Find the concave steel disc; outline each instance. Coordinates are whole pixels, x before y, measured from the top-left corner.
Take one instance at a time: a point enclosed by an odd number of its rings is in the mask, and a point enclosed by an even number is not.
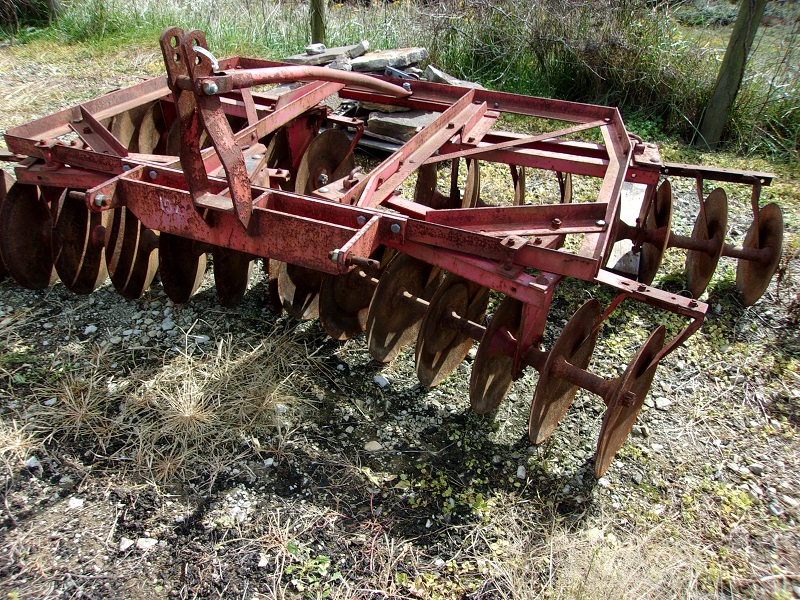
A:
[[[638,280],[647,285],[651,284],[659,268],[668,245],[673,209],[673,196],[669,180],[665,180],[658,188],[652,209],[648,213],[646,219],[646,229],[650,231],[666,228],[667,234],[663,236],[663,240],[659,244],[643,243],[640,256],[638,274]]]
[[[721,188],[715,188],[704,202],[705,220],[701,211],[696,220],[691,237],[697,239],[713,239],[717,245],[716,251],[711,255],[704,252],[689,250],[686,257],[687,288],[694,298],[698,298],[707,287],[714,273],[723,249],[727,228],[728,206],[725,191]]]
[[[595,474],[598,479],[604,475],[615,455],[627,438],[644,402],[655,374],[657,364],[650,364],[663,347],[665,339],[665,328],[662,324],[653,332],[628,366],[620,380],[614,396],[609,400],[600,431],[595,459]],[[622,399],[629,391],[636,397],[626,406]]]
[[[265,153],[265,164],[267,168],[288,170],[291,174],[293,170],[293,162],[291,150],[291,146],[286,128],[281,128],[274,133],[268,143]],[[280,181],[281,188],[287,190],[294,190],[294,181],[290,179],[289,181]]]
[[[450,190],[447,196],[437,190],[437,163],[424,164],[418,169],[413,202],[436,209],[470,208],[477,205],[480,192],[480,172],[478,160],[467,159],[467,176],[463,198],[457,186],[458,170],[458,159],[454,159],[451,168]]]
[[[600,330],[595,327],[602,313],[602,308],[598,300],[592,299],[581,306],[567,323],[550,351],[540,374],[536,389],[532,399],[529,420],[529,439],[536,444],[541,443],[551,435],[568,409],[578,389],[578,386],[556,375],[552,371],[555,360],[561,357],[575,367],[585,370],[589,364]]]
[[[514,183],[514,206],[520,206],[525,204],[525,195],[526,191],[525,184],[525,167],[523,166],[509,165],[511,170],[513,183]]]
[[[327,275],[323,276],[319,297],[319,317],[322,327],[332,338],[340,341],[354,337],[365,330],[368,309],[377,285],[375,280],[379,278],[381,269],[377,268],[356,267],[347,273],[340,275]],[[380,252],[376,252],[377,256],[373,256],[377,261],[380,257]]]
[[[121,113],[113,117],[110,128],[112,135],[124,146],[131,152],[138,152],[139,144],[139,132],[143,118],[149,109],[151,105],[142,105]]]
[[[159,233],[146,228],[130,211],[123,207],[113,210],[110,227],[106,236],[105,257],[109,275],[116,291],[125,298],[133,300],[138,299],[149,289],[158,267],[158,251]]]
[[[505,397],[512,384],[514,360],[513,352],[508,352],[509,347],[501,337],[509,335],[517,339],[522,317],[523,303],[512,297],[508,296],[503,299],[492,317],[480,342],[472,368],[470,379],[470,399],[473,410],[479,414],[487,414],[496,408]]]
[[[561,199],[561,203],[571,203],[573,194],[572,174],[568,172],[567,173],[557,172],[556,174],[558,179]]]
[[[0,252],[8,272],[20,286],[36,290],[46,288],[55,281],[51,235],[52,221],[50,209],[47,202],[40,198],[39,189],[35,186],[17,182],[10,187],[0,210]],[[61,194],[64,190],[55,190],[52,195]]]
[[[744,306],[751,306],[763,295],[779,265],[782,251],[784,226],[782,212],[779,206],[773,202],[759,209],[758,230],[756,233],[754,222],[749,228],[743,244],[744,248],[772,249],[771,255],[767,263],[739,259],[737,266],[736,284],[742,295],[742,302]]]
[[[89,294],[104,283],[108,275],[104,253],[105,233],[112,216],[109,211],[98,213],[90,211],[84,201],[69,198],[69,189],[60,197],[58,210],[52,233],[55,269],[64,286],[77,294]]]
[[[146,154],[160,154],[163,149],[164,145],[162,138],[167,132],[167,128],[160,102],[156,101],[150,105],[143,117],[139,128],[137,140],[138,152]]]
[[[15,181],[11,175],[3,171],[0,175],[0,212],[2,212],[2,206],[8,191],[14,183]],[[0,280],[4,279],[8,276],[8,272],[0,256]]]
[[[484,320],[489,298],[489,289],[450,272],[435,293],[422,320],[417,340],[416,351],[416,373],[422,384],[428,387],[436,386],[450,374],[465,358],[474,341],[470,336],[454,328],[446,319],[453,313],[479,324]]]
[[[461,208],[473,208],[477,206],[480,194],[480,165],[478,159],[467,159],[467,176],[464,193],[461,202]]]
[[[268,292],[270,301],[273,311],[279,314],[283,311],[283,307],[278,288],[278,275],[280,271],[282,262],[271,259],[264,259],[262,265],[268,284]]]
[[[355,165],[355,159],[353,154],[348,152],[350,148],[350,141],[345,132],[337,129],[328,129],[316,136],[304,154],[299,166],[296,178],[295,193],[308,194],[328,183],[346,176],[352,171]]]
[[[354,168],[355,163],[353,154],[348,152],[350,145],[349,138],[342,130],[330,129],[319,134],[310,144],[299,165],[295,183],[295,193],[308,194],[331,181],[344,177]],[[319,314],[319,293],[323,277],[323,273],[297,265],[281,264],[278,273],[277,282],[278,290],[284,309],[293,317],[303,320],[316,318]]]
[[[175,235],[161,232],[159,240],[159,270],[163,288],[166,294],[174,303],[181,304],[187,302],[197,290],[202,282],[206,267],[206,253],[197,251],[197,244],[194,240]]]
[[[253,256],[239,251],[218,247],[213,250],[213,269],[215,285],[220,304],[227,308],[233,308],[242,300],[247,290],[252,266]]]
[[[397,356],[404,346],[415,340],[424,313],[420,306],[415,306],[417,299],[427,301],[433,296],[443,277],[441,269],[405,254],[399,254],[389,265],[381,278],[371,302],[368,312],[366,329],[370,354],[375,359],[381,362],[389,362]]]

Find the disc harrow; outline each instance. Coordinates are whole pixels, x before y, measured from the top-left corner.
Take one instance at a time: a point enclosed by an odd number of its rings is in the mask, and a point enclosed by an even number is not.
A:
[[[631,430],[661,360],[700,327],[708,306],[699,300],[723,255],[739,260],[736,280],[745,306],[755,303],[767,288],[781,256],[783,221],[777,204],[759,205],[760,189],[772,182],[771,174],[663,163],[656,147],[628,134],[617,109],[415,81],[400,80],[238,57],[217,61],[208,50],[203,32],[168,28],[160,39],[167,77],[151,79],[7,131],[5,160],[16,162],[15,176],[0,180],[0,249],[3,271],[24,287],[41,290],[59,279],[74,293],[90,293],[109,279],[123,297],[137,299],[150,288],[158,269],[165,294],[176,303],[188,302],[202,283],[210,254],[220,305],[234,307],[246,294],[254,259],[263,261],[273,306],[300,320],[318,317],[325,331],[339,341],[365,333],[371,357],[386,363],[415,341],[416,373],[425,386],[438,386],[463,360],[478,340],[469,384],[470,405],[479,414],[492,413],[527,368],[540,373],[529,413],[529,439],[538,445],[553,433],[580,388],[599,396],[606,406],[596,451],[595,474],[601,477]],[[365,127],[362,119],[333,114],[322,101],[336,93],[340,98],[438,112],[434,121],[369,172],[356,165],[354,152]],[[668,340],[664,325],[655,328],[619,378],[605,379],[588,369],[602,325],[626,299],[683,317],[684,328]],[[618,294],[606,308],[593,298],[577,310],[548,351],[542,348],[549,309],[557,287],[566,277],[605,286]],[[704,197],[704,180],[750,185],[753,221],[741,247],[727,243],[728,198],[720,187]],[[696,180],[700,207],[690,237],[674,234],[671,177]],[[688,297],[652,286],[667,249],[685,248]],[[481,198],[481,164],[507,164],[513,191],[505,204]],[[548,123],[534,136],[507,132],[494,128],[503,112]],[[639,268],[625,275],[607,266],[614,242],[629,239]],[[621,192],[628,183],[646,187],[635,225],[621,218]],[[541,176],[556,180],[558,192],[547,203],[531,204],[526,193]],[[277,98],[253,87],[297,81],[302,85]],[[595,182],[576,189],[574,178]]]

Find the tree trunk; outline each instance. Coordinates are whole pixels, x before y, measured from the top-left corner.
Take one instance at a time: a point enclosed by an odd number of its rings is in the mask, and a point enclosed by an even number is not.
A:
[[[325,0],[311,0],[309,5],[311,24],[311,43],[325,43]]]
[[[706,108],[699,127],[699,135],[695,136],[694,145],[703,146],[713,149],[718,146],[743,78],[746,62],[765,8],[766,0],[741,0],[738,14],[711,98]]]

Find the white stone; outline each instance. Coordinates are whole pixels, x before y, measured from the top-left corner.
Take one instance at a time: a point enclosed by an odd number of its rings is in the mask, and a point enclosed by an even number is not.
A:
[[[120,539],[119,550],[120,552],[124,552],[133,546],[135,542],[131,538],[124,537]]]
[[[267,556],[263,553],[260,553],[259,563],[257,564],[258,568],[265,568],[268,564]]]
[[[164,331],[170,331],[174,329],[175,327],[175,323],[171,318],[167,318],[162,321],[161,325],[161,329]]]
[[[375,440],[367,442],[364,446],[365,451],[374,452],[384,449],[381,443]]]
[[[666,410],[673,403],[665,397],[656,397],[655,400],[655,407],[660,410]]]
[[[68,502],[68,508],[72,510],[77,509],[82,507],[84,503],[84,499],[75,497],[71,497]]]
[[[36,456],[31,456],[24,463],[27,468],[32,469],[37,469],[41,468],[41,466],[40,462]]]
[[[85,327],[84,331],[84,335],[89,335],[94,333],[97,331],[97,327],[95,325],[91,324]]]
[[[526,469],[524,465],[519,465],[517,469],[516,476],[518,479],[525,480],[527,476],[527,474]]]
[[[159,540],[152,538],[138,538],[136,541],[136,547],[141,550],[146,551],[156,546]]]
[[[390,382],[387,378],[381,375],[377,375],[375,376],[374,377],[374,381],[379,387],[384,388],[388,386]]]

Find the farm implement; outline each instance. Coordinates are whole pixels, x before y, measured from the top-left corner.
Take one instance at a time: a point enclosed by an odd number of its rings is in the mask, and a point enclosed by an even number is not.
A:
[[[580,387],[598,395],[606,406],[596,452],[595,475],[602,476],[631,430],[661,360],[700,327],[708,306],[699,300],[723,255],[738,259],[737,285],[747,306],[763,295],[780,261],[783,225],[779,206],[759,204],[760,189],[773,179],[769,174],[663,163],[656,147],[628,133],[617,109],[496,92],[237,57],[219,61],[209,52],[203,32],[169,28],[160,39],[167,76],[150,79],[7,131],[5,160],[16,162],[15,175],[1,182],[0,251],[6,271],[20,286],[40,290],[59,280],[74,293],[87,294],[109,281],[124,298],[137,299],[148,291],[158,271],[165,294],[176,303],[187,302],[202,283],[209,254],[219,303],[231,308],[244,298],[255,259],[262,259],[273,305],[298,319],[318,318],[326,333],[341,341],[365,332],[371,357],[387,363],[416,340],[416,372],[423,385],[436,386],[462,362],[477,339],[469,386],[471,407],[478,413],[492,413],[528,367],[540,373],[528,416],[530,440],[539,444],[553,432]],[[603,378],[587,370],[603,323],[626,299],[683,317],[683,328],[668,340],[664,324],[653,331],[618,378]],[[434,112],[435,118],[371,170],[356,165],[354,151],[364,135],[364,119],[333,112],[325,102],[331,99]],[[617,294],[607,307],[592,298],[575,312],[549,350],[542,349],[546,320],[556,288],[566,277],[605,286]],[[704,197],[704,180],[751,185],[753,221],[740,248],[727,243],[727,194],[719,187]],[[671,178],[696,179],[700,208],[690,236],[674,234]],[[686,295],[651,286],[668,247],[686,249]],[[481,190],[481,165],[500,166],[510,174],[509,201],[492,203]],[[497,121],[518,114],[540,124],[541,133],[530,135],[501,131]],[[531,203],[527,197],[531,172],[550,179],[554,192],[547,203]],[[623,187],[639,183],[643,199],[631,223],[621,219]],[[614,245],[627,242],[639,266],[627,272],[610,263]],[[292,90],[277,96],[266,85],[296,83]]]

